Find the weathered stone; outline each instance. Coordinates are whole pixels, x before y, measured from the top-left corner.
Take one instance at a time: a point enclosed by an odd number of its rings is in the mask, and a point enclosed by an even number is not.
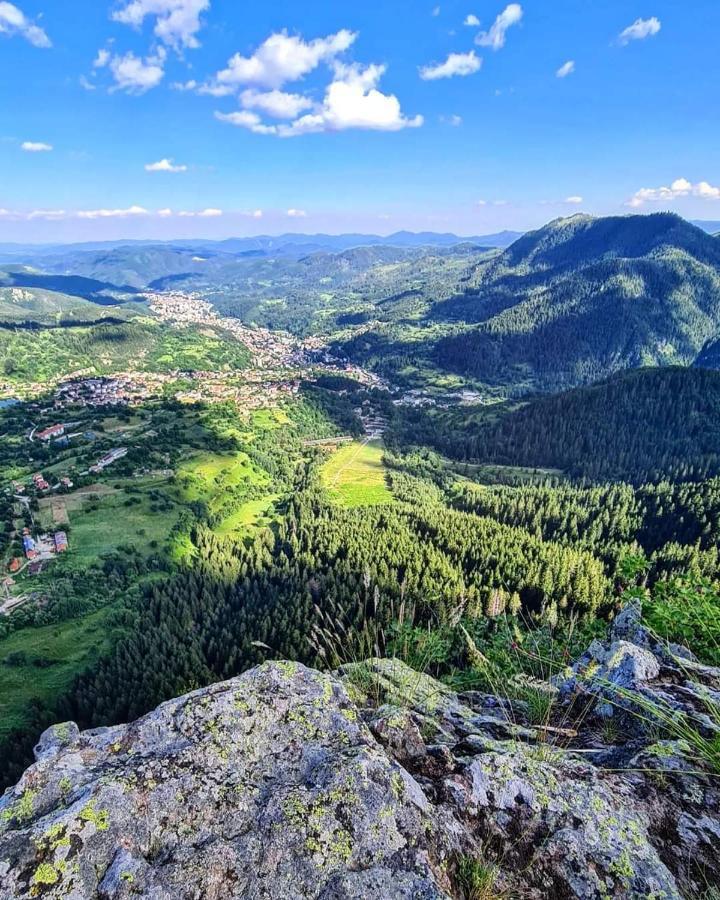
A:
[[[50,757],[58,753],[66,747],[72,744],[77,738],[79,734],[79,728],[74,722],[67,722],[54,725],[47,729],[42,733],[38,742],[34,749],[35,760]]]
[[[76,734],[70,743],[50,756],[45,752],[0,802],[0,858],[5,866],[0,898],[124,898],[137,890],[146,897],[288,898],[367,897],[371,886],[378,896],[439,898],[445,895],[425,853],[428,800],[412,777],[383,752],[361,720],[339,681],[296,664],[271,664],[165,704],[133,724],[97,733]]]
[[[239,677],[173,700],[132,724],[80,733],[73,724],[55,726],[40,737],[36,762],[0,800],[0,899],[211,900],[433,900],[465,897],[454,876],[459,858],[470,856],[495,869],[497,894],[531,900],[633,898],[677,899],[720,887],[720,780],[709,755],[698,753],[699,742],[664,733],[661,715],[628,735],[624,723],[609,722],[603,740],[593,743],[603,706],[621,710],[632,727],[636,709],[660,704],[712,746],[719,724],[710,711],[720,695],[720,672],[646,641],[635,614],[617,618],[609,643],[595,642],[565,677],[557,680],[556,719],[541,728],[528,728],[522,705],[471,692],[461,695],[396,660],[371,660],[327,676],[292,663],[266,664]]]

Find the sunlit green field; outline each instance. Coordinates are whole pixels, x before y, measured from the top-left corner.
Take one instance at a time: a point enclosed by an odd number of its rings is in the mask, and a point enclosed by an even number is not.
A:
[[[212,511],[220,510],[230,494],[244,483],[251,485],[265,485],[268,481],[267,474],[256,467],[245,453],[241,452],[220,454],[209,452],[201,452],[194,455],[184,462],[178,472],[177,479],[180,491],[180,498],[183,502],[204,501]]]
[[[110,606],[86,617],[39,628],[24,628],[0,640],[0,740],[12,729],[23,724],[28,718],[32,700],[53,701],[67,689],[75,676],[111,646],[112,636],[106,624],[111,610]],[[27,655],[26,663],[18,665],[8,664],[18,652]],[[38,659],[44,662],[40,667],[37,663]]]
[[[322,469],[322,479],[332,498],[336,502],[349,507],[376,505],[391,502],[393,498],[386,484],[385,471],[382,460],[383,451],[381,445],[376,442],[367,443],[353,442],[336,451]]]
[[[273,504],[277,498],[276,494],[246,502],[236,511],[223,520],[216,528],[216,533],[222,536],[249,532],[253,529],[271,523]]]

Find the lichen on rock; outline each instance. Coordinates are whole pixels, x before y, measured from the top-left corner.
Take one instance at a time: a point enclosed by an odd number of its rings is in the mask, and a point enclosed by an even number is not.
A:
[[[716,865],[720,850],[720,784],[687,742],[645,727],[624,735],[614,746],[592,743],[613,683],[621,684],[625,697],[662,698],[703,728],[702,701],[720,691],[720,672],[653,645],[632,614],[624,616],[606,643],[597,642],[556,686],[559,713],[573,728],[544,729],[527,721],[521,704],[472,692],[461,695],[397,660],[375,659],[325,675],[295,663],[270,663],[164,704],[132,724],[81,732],[71,723],[53,726],[39,738],[35,763],[0,800],[0,900],[31,898],[186,900],[202,897],[218,900],[356,900],[434,900],[467,897],[462,872],[484,871],[498,896],[530,898],[652,898],[666,900],[697,895],[720,881]]]

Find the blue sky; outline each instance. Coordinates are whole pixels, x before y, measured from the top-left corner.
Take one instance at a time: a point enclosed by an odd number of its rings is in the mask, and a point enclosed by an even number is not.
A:
[[[528,0],[510,4],[493,0],[368,0],[364,2],[276,0],[270,4],[211,0],[0,0],[0,240],[65,240],[140,237],[226,236],[289,231],[368,231],[386,233],[403,228],[481,234],[506,228],[523,229],[578,211],[600,214],[673,209],[691,218],[720,219],[720,53],[720,5],[714,0],[602,0]]]

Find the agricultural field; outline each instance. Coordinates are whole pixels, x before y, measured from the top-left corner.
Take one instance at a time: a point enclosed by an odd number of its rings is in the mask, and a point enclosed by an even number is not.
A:
[[[180,510],[167,495],[167,479],[135,479],[119,482],[119,489],[90,494],[77,511],[70,513],[70,529],[71,557],[76,565],[82,567],[96,562],[105,555],[116,552],[121,548],[132,548],[144,553],[152,552],[166,544],[170,531],[177,521]]]
[[[383,450],[380,442],[354,442],[346,445],[337,450],[322,468],[322,480],[334,502],[347,507],[373,506],[391,502],[393,498],[387,486],[383,461]]]

